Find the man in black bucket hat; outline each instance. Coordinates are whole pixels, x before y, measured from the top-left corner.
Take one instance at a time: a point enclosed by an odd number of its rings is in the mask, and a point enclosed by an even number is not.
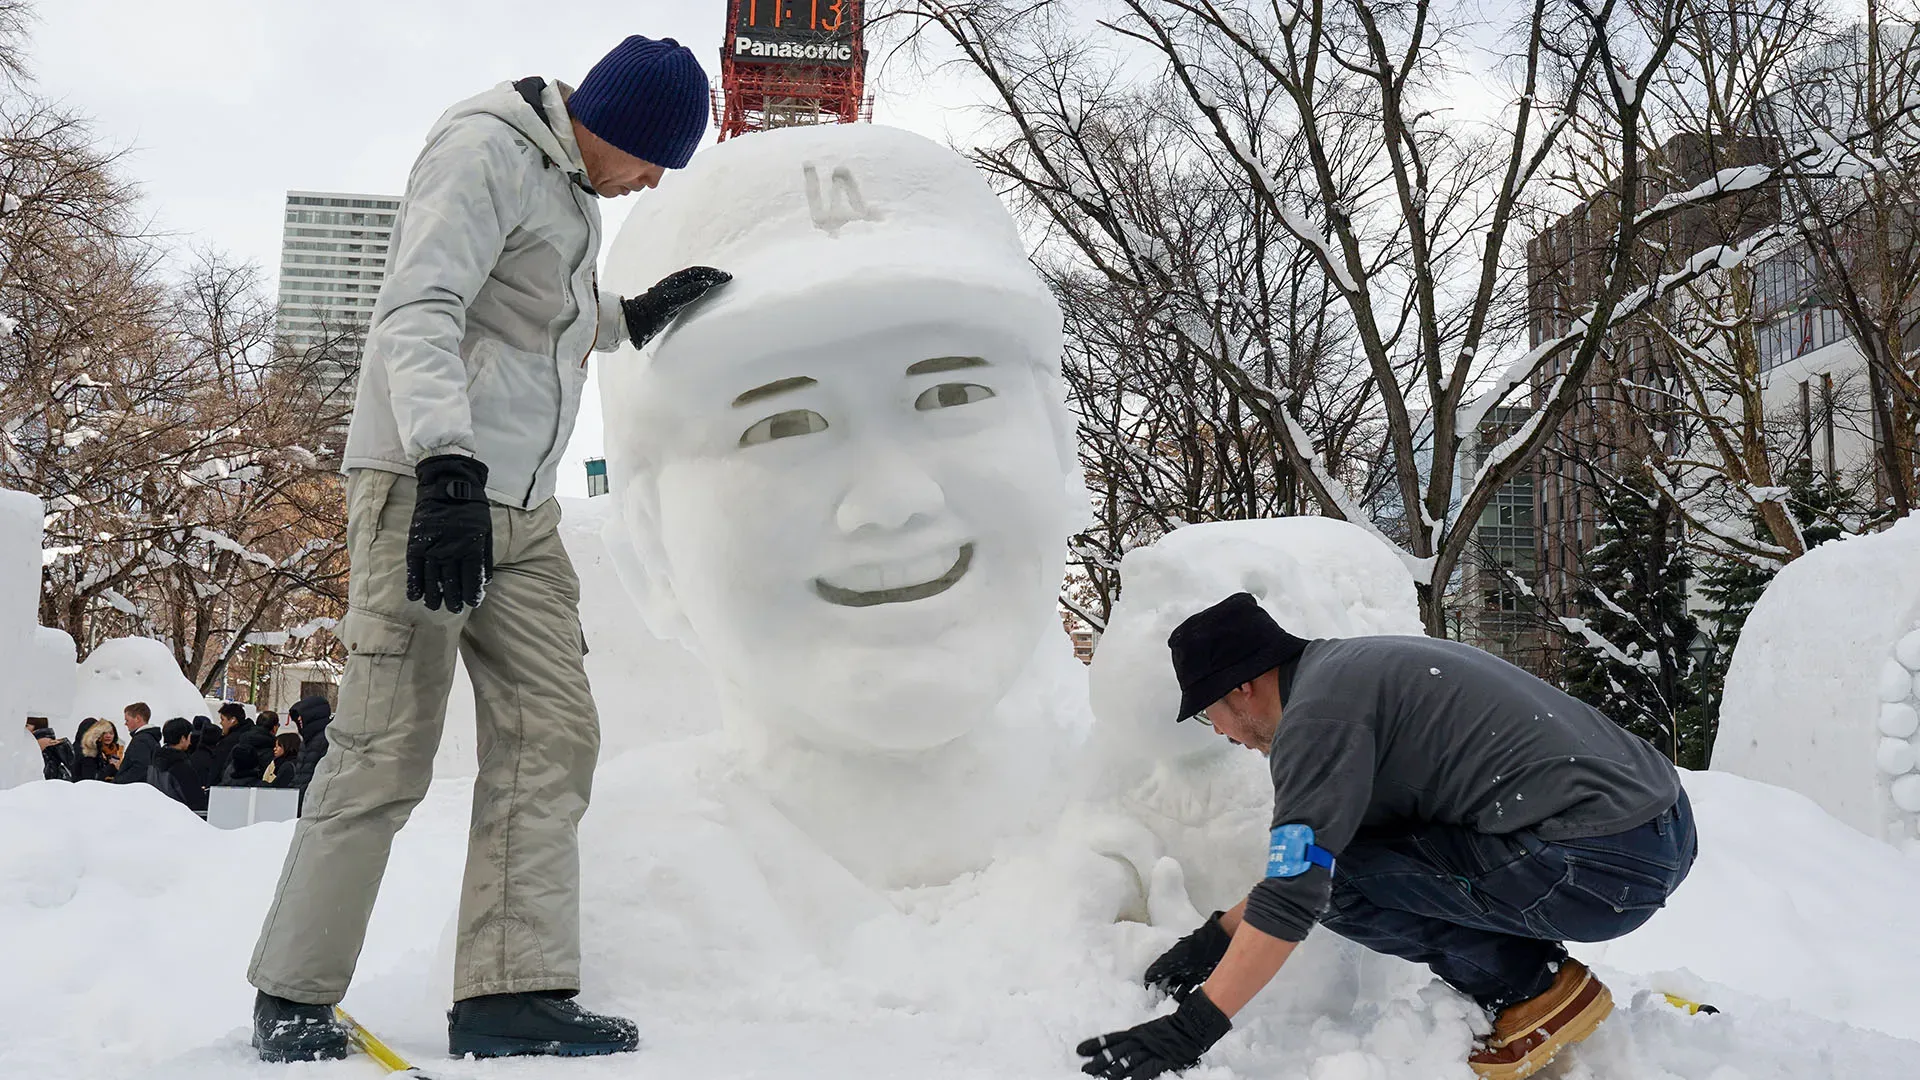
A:
[[[1145,980],[1181,1003],[1171,1014],[1079,1044],[1086,1073],[1115,1080],[1139,1080],[1191,1066],[1232,1027],[1231,1019],[1274,975],[1315,923],[1372,949],[1422,963],[1489,1012],[1494,1030],[1469,1055],[1475,1073],[1498,1080],[1526,1077],[1594,1030],[1612,1009],[1610,993],[1561,943],[1613,939],[1644,923],[1686,875],[1697,851],[1692,812],[1671,763],[1593,708],[1492,655],[1460,643],[1414,636],[1305,640],[1288,633],[1248,593],[1239,593],[1187,619],[1167,639],[1183,697],[1176,720],[1197,719],[1237,744],[1267,754],[1276,796],[1266,875],[1232,911],[1217,912],[1148,967]]]

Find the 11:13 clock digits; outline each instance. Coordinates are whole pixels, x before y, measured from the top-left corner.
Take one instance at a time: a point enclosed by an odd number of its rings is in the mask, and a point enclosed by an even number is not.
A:
[[[742,29],[775,30],[781,29],[835,34],[840,31],[855,0],[744,0],[742,7]]]

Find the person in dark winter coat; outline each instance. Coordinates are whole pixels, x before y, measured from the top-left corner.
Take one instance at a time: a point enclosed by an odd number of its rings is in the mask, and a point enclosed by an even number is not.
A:
[[[273,726],[265,722],[270,713],[261,712],[259,722],[247,718],[243,707],[230,702],[219,709],[222,725],[226,732],[215,755],[217,783],[226,786],[253,786],[259,783],[262,772],[270,762],[273,738]]]
[[[222,738],[222,733],[209,717],[197,716],[193,720],[193,728],[189,756],[202,787],[211,787],[219,777],[215,760],[215,753]]]
[[[162,744],[155,752],[147,773],[147,782],[169,797],[198,812],[204,812],[207,807],[207,792],[191,762],[190,751],[193,734],[192,722],[182,716],[167,720],[161,735]]]
[[[298,733],[286,732],[275,736],[273,746],[273,761],[262,775],[261,781],[264,787],[291,788],[295,786],[298,760],[302,749],[302,738]]]
[[[43,760],[43,779],[72,781],[77,779],[75,755],[74,749],[68,741],[57,736],[51,729],[46,718],[32,717],[26,720],[26,727],[41,749]]]
[[[237,703],[225,703],[218,709],[218,725],[222,736],[212,748],[214,784],[221,783],[231,754],[239,739],[254,728],[254,723],[246,717],[245,708]]]
[[[325,697],[316,695],[302,699],[289,710],[289,715],[299,728],[301,747],[292,774],[291,786],[303,789],[309,785],[318,766],[328,749],[326,730],[332,719],[331,706]]]
[[[115,781],[121,756],[117,731],[109,721],[88,717],[78,728],[74,741],[80,750],[76,762],[76,779],[110,782]]]
[[[121,760],[115,783],[138,783],[146,781],[148,769],[161,742],[161,731],[151,726],[151,710],[145,702],[135,702],[125,708],[123,716],[129,735],[124,755]]]

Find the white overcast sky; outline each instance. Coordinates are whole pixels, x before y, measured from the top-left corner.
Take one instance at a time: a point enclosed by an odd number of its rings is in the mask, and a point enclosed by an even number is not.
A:
[[[503,80],[536,73],[575,83],[608,50],[629,33],[675,38],[696,51],[716,85],[726,18],[722,0],[188,0],[37,0],[30,52],[37,91],[87,114],[104,143],[130,151],[123,169],[145,189],[147,213],[183,247],[204,242],[260,265],[275,288],[285,192],[299,189],[399,194],[426,131],[448,105]],[[898,82],[880,86],[875,118],[940,139],[968,127],[964,93],[950,83],[931,88],[903,70]],[[598,455],[602,440],[597,394],[591,385],[561,479],[562,494],[585,494],[582,458]],[[610,239],[642,194],[601,203]]]

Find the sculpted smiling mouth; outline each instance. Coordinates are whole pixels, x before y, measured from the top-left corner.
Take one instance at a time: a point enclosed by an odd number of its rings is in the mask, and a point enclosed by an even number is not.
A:
[[[943,554],[892,562],[867,564],[834,574],[836,582],[820,577],[814,580],[814,588],[822,598],[837,605],[852,607],[866,607],[922,600],[947,591],[963,577],[969,569],[974,551],[973,543],[962,544],[956,559],[951,561]]]

